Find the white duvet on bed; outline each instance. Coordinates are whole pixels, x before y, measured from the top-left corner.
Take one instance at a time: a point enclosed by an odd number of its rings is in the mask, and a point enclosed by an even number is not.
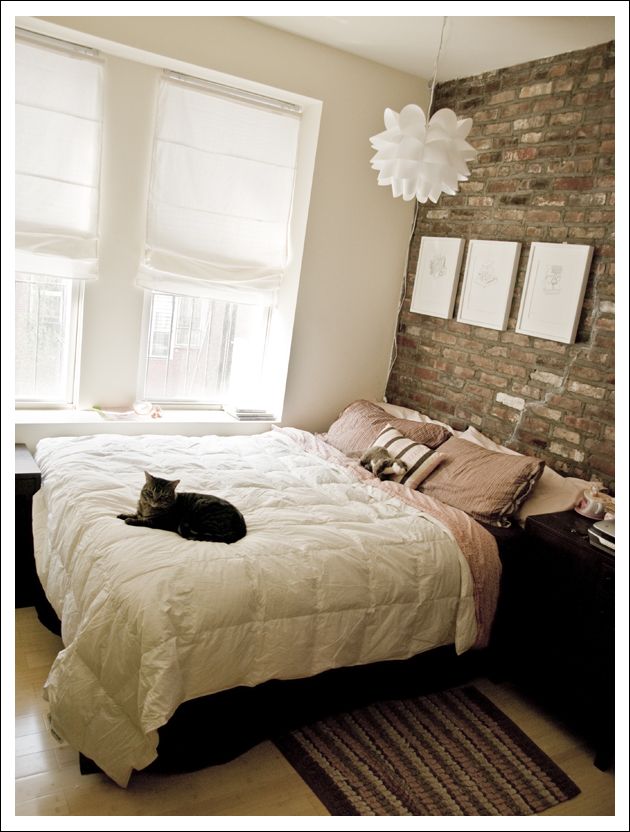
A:
[[[42,471],[42,487],[33,504],[37,568],[47,594],[62,622],[63,649],[54,663],[45,687],[54,731],[94,761],[120,785],[126,784],[132,770],[145,768],[156,756],[157,732],[183,701],[238,686],[314,675],[329,668],[404,658],[452,642],[460,653],[474,644],[476,629],[470,570],[451,534],[435,520],[377,488],[358,481],[351,470],[304,451],[281,429],[253,437],[99,436],[41,440],[35,456]],[[212,493],[232,501],[244,513],[248,535],[234,545],[188,541],[170,532],[127,526],[115,515],[134,510],[146,469],[156,476],[181,479],[180,490]]]

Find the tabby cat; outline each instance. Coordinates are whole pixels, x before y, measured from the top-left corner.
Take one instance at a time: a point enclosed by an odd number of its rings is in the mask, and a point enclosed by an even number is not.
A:
[[[175,490],[180,480],[171,481],[153,476],[145,471],[146,481],[141,491],[136,514],[119,514],[118,518],[133,526],[143,526],[175,532],[186,539],[202,541],[233,543],[245,536],[247,531],[245,521],[240,511],[229,502],[216,496],[187,492],[176,494]]]

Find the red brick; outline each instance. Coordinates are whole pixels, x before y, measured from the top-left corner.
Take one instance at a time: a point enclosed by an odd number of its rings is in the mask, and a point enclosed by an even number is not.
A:
[[[439,414],[445,414],[449,415],[454,413],[455,407],[453,403],[442,400],[433,399],[432,404],[435,409],[435,412]]]
[[[614,407],[605,404],[601,405],[587,403],[584,410],[586,416],[606,422],[610,424],[614,423],[614,415],[615,417]]]
[[[533,112],[546,112],[551,110],[560,109],[565,106],[565,101],[564,97],[555,97],[551,98],[544,98],[540,99],[533,104]]]
[[[574,177],[570,178],[558,178],[553,181],[553,187],[562,190],[587,190],[592,189],[594,185],[594,181],[592,177]]]
[[[608,330],[614,332],[615,330],[615,322],[614,318],[609,318],[600,316],[597,321],[597,328],[601,330]]]
[[[578,123],[583,119],[583,114],[581,110],[559,113],[551,115],[549,121],[550,125],[559,124],[566,125],[568,124],[573,125]]]
[[[488,104],[493,105],[491,104],[503,103],[514,100],[516,96],[516,92],[512,90],[502,92],[491,95],[488,101]]]
[[[563,76],[567,73],[568,65],[566,64],[558,64],[552,67],[551,67],[548,73],[549,77],[556,77]]]
[[[493,329],[477,328],[477,332],[475,334],[477,338],[480,338],[486,341],[499,341],[499,332]]]
[[[493,405],[490,410],[490,413],[503,421],[512,422],[516,422],[520,417],[520,412],[508,407],[502,407],[498,405]]]
[[[528,366],[532,366],[535,362],[536,358],[536,353],[529,351],[513,347],[509,347],[509,357],[513,360],[518,361]]]
[[[457,338],[449,333],[441,331],[437,331],[432,334],[433,341],[435,341],[451,345],[455,345],[457,342]]]
[[[509,162],[514,161],[528,160],[536,158],[539,152],[539,148],[529,147],[503,151],[503,160]]]
[[[465,388],[465,391],[473,401],[479,399],[483,400],[486,399],[492,399],[494,396],[494,392],[486,387],[483,387],[477,384],[468,383]]]
[[[474,366],[479,367],[490,370],[496,369],[496,361],[483,355],[474,354],[469,356],[469,363]]]
[[[589,458],[590,467],[595,471],[604,473],[609,477],[614,478],[615,474],[615,466],[614,457],[596,456],[591,455]]]
[[[563,420],[565,424],[583,433],[597,435],[601,432],[602,426],[600,422],[589,419],[578,417],[569,414],[565,416]]]
[[[468,199],[468,205],[473,206],[478,206],[485,207],[494,205],[494,199],[491,197],[477,196],[469,196]]]
[[[415,377],[425,380],[436,380],[438,377],[438,373],[434,370],[427,368],[420,367],[415,369],[414,372]]]
[[[561,211],[547,210],[530,210],[527,214],[528,221],[533,222],[543,222],[556,223],[560,221],[562,217]]]
[[[526,86],[519,92],[519,98],[526,98],[545,95],[551,94],[553,85],[551,81],[546,83],[543,83]]]
[[[526,114],[531,116],[532,110],[532,105],[530,101],[524,101],[506,105],[501,108],[501,116],[504,118],[509,118]]]
[[[546,116],[542,115],[528,118],[514,120],[513,127],[515,131],[525,130],[538,128],[544,126],[546,122]]]
[[[538,195],[538,194],[532,197],[532,204],[540,206],[565,206],[567,197],[566,195],[548,194]]]
[[[524,411],[524,415],[521,422],[524,430],[527,430],[538,435],[548,436],[551,428],[551,423],[542,419],[537,418],[526,411]]]
[[[511,363],[507,363],[499,361],[496,365],[496,369],[500,372],[515,378],[524,379],[528,377],[528,368]]]
[[[493,135],[500,134],[504,135],[510,133],[512,129],[512,124],[506,121],[487,125],[485,128],[486,135]]]
[[[510,192],[514,190],[515,186],[514,180],[500,181],[495,180],[488,183],[487,190],[489,192]]]
[[[505,358],[508,354],[508,349],[505,347],[496,346],[490,348],[486,351],[488,355],[495,357],[500,357]]]
[[[398,340],[399,346],[411,348],[411,349],[415,349],[416,341],[412,338],[405,336],[399,336]]]
[[[571,77],[566,79],[563,79],[554,83],[554,92],[566,92],[572,90],[574,86],[574,81]]]
[[[489,386],[498,388],[503,389],[507,387],[508,381],[503,377],[488,373],[482,372],[480,375],[480,381]]]

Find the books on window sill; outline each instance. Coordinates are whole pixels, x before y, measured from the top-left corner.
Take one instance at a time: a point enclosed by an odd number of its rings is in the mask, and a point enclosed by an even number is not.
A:
[[[276,417],[274,413],[263,409],[249,408],[245,408],[226,406],[224,411],[240,421],[276,421]]]

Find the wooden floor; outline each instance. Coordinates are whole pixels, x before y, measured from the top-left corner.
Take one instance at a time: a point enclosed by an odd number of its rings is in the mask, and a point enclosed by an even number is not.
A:
[[[54,738],[46,726],[46,705],[41,696],[42,686],[55,655],[62,648],[61,641],[40,624],[33,608],[16,609],[16,815],[129,815],[232,815],[303,816],[328,815],[326,809],[271,743],[263,743],[230,763],[183,775],[134,774],[127,790],[120,789],[101,774],[82,776],[79,772],[77,753]],[[614,814],[614,775],[610,772],[603,773],[593,766],[591,753],[574,737],[556,725],[506,685],[495,685],[485,679],[477,679],[474,684],[523,729],[580,787],[581,795],[546,812],[551,815],[609,816]]]

